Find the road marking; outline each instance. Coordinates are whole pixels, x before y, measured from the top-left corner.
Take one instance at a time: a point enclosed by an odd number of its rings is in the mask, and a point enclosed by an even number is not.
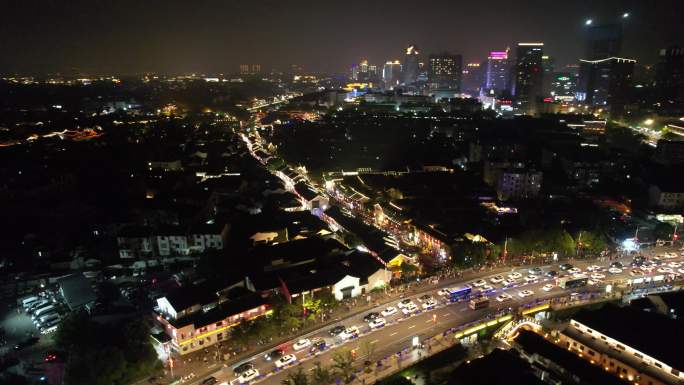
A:
[[[448,317],[452,315],[451,313],[446,313],[441,315],[444,317]]]
[[[395,335],[399,333],[397,332],[393,332],[395,333],[390,334],[390,337]]]
[[[371,340],[370,344],[374,344],[380,341],[377,339],[372,341]]]
[[[415,327],[417,325],[411,325],[413,326],[409,326],[408,329],[411,329]]]

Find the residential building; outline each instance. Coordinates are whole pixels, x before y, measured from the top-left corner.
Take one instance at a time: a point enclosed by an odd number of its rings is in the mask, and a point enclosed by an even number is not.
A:
[[[511,168],[501,172],[497,185],[497,195],[500,200],[523,199],[534,198],[538,196],[541,188],[542,180],[542,172],[533,169],[517,168]]]
[[[580,81],[577,99],[588,105],[598,108],[606,109],[610,111],[611,116],[618,116],[622,114],[625,106],[629,101],[630,89],[635,64],[637,60],[617,57],[610,57],[606,58],[593,60],[580,60]]]
[[[684,207],[684,189],[678,181],[661,181],[656,183],[651,184],[648,191],[649,195],[649,205],[652,207],[668,210],[676,209]]]
[[[677,46],[673,46],[659,51],[659,59],[656,70],[655,86],[660,101],[664,103],[676,103],[680,109],[684,103],[684,48]]]
[[[163,226],[156,229],[142,226],[129,226],[121,229],[117,237],[120,259],[143,259],[163,257],[177,255],[186,255],[194,253],[200,253],[210,249],[217,250],[223,249],[223,233],[226,227],[211,225],[203,225],[187,229],[177,226]]]
[[[684,141],[661,140],[658,140],[654,155],[654,160],[660,164],[669,165],[680,165],[684,164]]]

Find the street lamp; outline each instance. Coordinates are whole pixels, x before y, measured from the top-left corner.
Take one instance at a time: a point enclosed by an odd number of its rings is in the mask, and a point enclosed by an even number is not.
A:
[[[593,20],[592,19],[588,19],[585,21],[585,25],[588,26],[592,24],[593,22]]]
[[[629,18],[630,14],[629,12],[625,12],[624,14],[623,12],[622,18],[624,19]]]

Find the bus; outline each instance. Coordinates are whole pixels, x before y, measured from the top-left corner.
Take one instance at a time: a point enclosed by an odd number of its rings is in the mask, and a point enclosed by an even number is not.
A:
[[[461,300],[465,300],[469,299],[471,293],[473,288],[465,286],[467,287],[458,287],[449,289],[450,293],[450,301],[453,302],[457,302]]]
[[[577,275],[575,276],[571,276],[563,277],[558,280],[558,286],[564,289],[568,289],[581,287],[587,285],[588,279],[585,275]]]
[[[489,298],[482,296],[484,297],[475,298],[471,299],[469,303],[469,308],[473,310],[475,310],[488,307],[490,302]]]

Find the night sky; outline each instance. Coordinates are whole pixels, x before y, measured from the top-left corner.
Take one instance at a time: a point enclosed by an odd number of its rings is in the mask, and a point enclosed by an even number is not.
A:
[[[147,71],[224,73],[236,72],[240,63],[259,63],[266,67],[284,68],[295,62],[310,71],[343,71],[363,57],[378,65],[389,59],[400,59],[404,47],[415,43],[425,54],[446,50],[464,55],[464,62],[483,60],[488,51],[512,46],[518,41],[544,41],[546,53],[556,57],[557,67],[576,62],[583,52],[583,21],[590,16],[597,22],[619,19],[626,10],[632,14],[625,27],[624,56],[636,57],[642,63],[655,63],[658,49],[669,44],[684,44],[681,17],[684,13],[684,0],[584,0],[578,1],[458,0],[366,1],[234,0],[164,0],[0,0],[0,73],[74,72],[109,74],[133,74]]]

